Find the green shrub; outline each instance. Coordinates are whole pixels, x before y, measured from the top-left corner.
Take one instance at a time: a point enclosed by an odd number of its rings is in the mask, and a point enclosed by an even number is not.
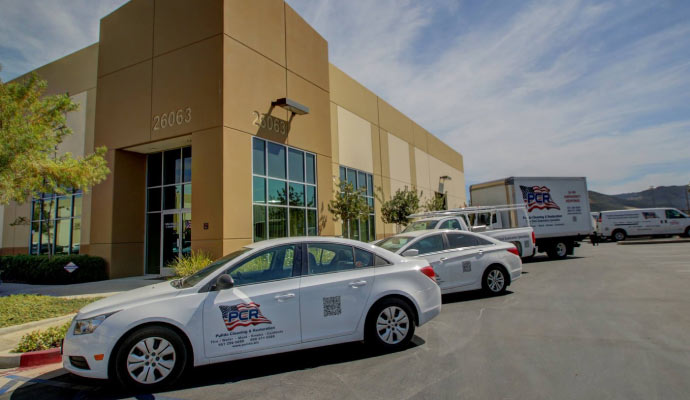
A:
[[[75,313],[83,307],[95,301],[101,299],[101,297],[88,297],[68,298],[28,294],[20,294],[0,297],[0,328],[66,315],[71,313]]]
[[[209,265],[213,260],[209,254],[201,251],[192,251],[190,255],[177,257],[169,266],[173,269],[176,277],[180,278],[189,276]]]
[[[0,279],[7,281],[15,281],[36,284],[69,284],[95,281],[108,279],[106,262],[103,258],[84,255],[60,255],[50,258],[45,255],[17,255],[0,257]],[[70,261],[76,264],[79,268],[71,273],[67,272],[64,268]]]
[[[52,348],[59,347],[67,332],[72,322],[68,322],[61,326],[48,328],[43,330],[37,330],[23,336],[13,352],[20,353],[32,351],[45,350]]]

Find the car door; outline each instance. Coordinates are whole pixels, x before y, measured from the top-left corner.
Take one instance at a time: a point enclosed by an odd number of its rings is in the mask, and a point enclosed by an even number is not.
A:
[[[375,277],[373,254],[349,245],[329,242],[313,242],[307,244],[305,253],[306,261],[306,268],[301,279],[300,290],[300,301],[302,340],[305,342],[353,334],[361,320],[373,286]]]
[[[479,282],[485,269],[491,262],[490,250],[493,243],[476,237],[476,236],[464,233],[456,233],[446,233],[446,237],[449,249],[459,249],[454,252],[454,256],[446,261],[448,269],[453,270],[454,282],[454,287],[470,285]]]
[[[447,267],[445,261],[447,257],[443,235],[440,231],[439,233],[423,236],[413,241],[400,251],[399,254],[403,254],[406,250],[417,250],[419,254],[415,257],[428,261],[436,274],[437,282],[442,289],[448,285],[448,282],[452,282],[451,272]]]
[[[266,249],[228,268],[225,272],[234,279],[234,288],[209,292],[204,304],[203,319],[204,348],[206,356],[211,358],[301,343],[301,332],[299,312],[299,277],[302,267],[302,244],[289,244]]]
[[[686,220],[684,215],[677,210],[673,209],[664,209],[666,220],[665,229],[667,234],[679,234],[684,233],[686,226]]]

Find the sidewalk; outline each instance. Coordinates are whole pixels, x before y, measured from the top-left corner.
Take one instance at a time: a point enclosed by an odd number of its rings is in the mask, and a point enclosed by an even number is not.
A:
[[[3,282],[0,286],[0,296],[5,296],[17,294],[39,294],[53,296],[85,297],[102,296],[109,296],[120,292],[154,284],[162,280],[156,275],[141,276],[116,279],[84,283],[64,285],[36,285],[17,283],[11,283]]]

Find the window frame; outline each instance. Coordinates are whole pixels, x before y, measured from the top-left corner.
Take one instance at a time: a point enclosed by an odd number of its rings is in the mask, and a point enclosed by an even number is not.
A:
[[[73,251],[74,244],[74,227],[75,221],[79,221],[80,238],[79,245],[81,245],[81,232],[82,226],[84,201],[83,192],[78,189],[67,189],[67,193],[62,194],[52,193],[42,193],[37,197],[31,198],[29,222],[28,255],[41,255],[45,254],[54,255],[65,255],[80,254],[81,246],[77,251]],[[69,229],[67,249],[67,253],[56,253],[57,231],[58,223],[62,221],[69,221]],[[69,215],[60,217],[58,212],[59,200],[69,198]],[[53,238],[50,242],[47,253],[43,253],[43,243],[44,225],[47,225],[49,239],[51,234]],[[44,203],[46,200],[52,202],[47,218],[44,217]],[[75,216],[75,206],[77,198],[81,200],[80,214]],[[33,238],[34,232],[38,236],[36,249],[34,249]],[[38,213],[38,219],[34,219],[36,215],[35,208],[38,204],[39,208]],[[38,230],[34,231],[33,227],[35,223],[38,224]]]
[[[242,284],[237,284],[233,285],[233,288],[255,285],[292,279],[301,277],[304,263],[304,243],[284,243],[259,250],[253,254],[247,255],[241,259],[236,261],[236,263],[224,269],[221,273],[216,275],[209,283],[213,285],[220,275],[225,274],[231,275],[231,272],[241,267],[248,262],[270,251],[273,251],[278,248],[282,247],[295,246],[294,252],[296,256],[299,252],[300,258],[299,263],[293,266],[292,271],[292,275],[286,278],[274,279],[258,282]]]
[[[446,237],[447,248],[450,250],[465,249],[483,246],[488,246],[495,244],[489,241],[485,241],[488,243],[482,244],[478,242],[481,240],[485,240],[472,235],[468,235],[462,231],[457,232],[445,232],[444,234]],[[477,244],[471,246],[457,247],[451,247],[449,235],[462,235],[473,238]]]
[[[409,243],[401,250],[399,250],[399,255],[410,249],[413,245],[426,239],[430,238],[434,236],[440,236],[442,241],[442,249],[436,251],[425,253],[419,253],[418,256],[436,254],[444,252],[450,250],[448,244],[446,237],[444,232],[440,232],[436,233],[432,233],[424,236],[420,238],[417,238]]]
[[[303,265],[302,272],[302,276],[314,276],[346,272],[366,269],[393,265],[390,261],[383,257],[372,251],[353,244],[345,244],[333,242],[321,241],[308,241],[303,243],[302,253],[303,251],[302,264]],[[365,251],[373,255],[373,265],[364,267],[354,267],[351,269],[326,272],[314,274],[309,274],[308,255],[309,245],[314,245],[319,244],[348,246],[352,249],[353,265],[356,263],[356,257],[355,248],[361,251]],[[377,259],[381,259],[387,263],[384,265],[377,265]]]
[[[364,187],[366,191],[364,196],[368,204],[371,199],[371,211],[368,215],[368,221],[369,229],[367,233],[368,239],[366,242],[376,240],[376,203],[375,190],[373,182],[373,174],[365,171],[343,165],[339,165],[339,178],[342,182],[344,180],[349,182],[348,177],[350,173],[354,174],[355,181],[353,184],[355,191],[360,187],[359,180],[360,175],[364,175]],[[355,239],[352,234],[351,221],[347,221],[347,225],[348,239],[363,241],[362,238],[362,230],[361,223],[357,222],[358,237]],[[371,196],[368,190],[370,181],[371,183]],[[342,223],[343,227],[345,226],[345,222]]]
[[[274,238],[295,237],[290,235],[290,209],[302,210],[304,214],[304,232],[302,236],[319,236],[318,189],[318,161],[316,153],[311,152],[261,137],[252,137],[250,144],[251,157],[252,197],[250,205],[252,238],[253,243]],[[271,176],[268,171],[268,143],[284,147],[285,153],[285,179]],[[285,208],[285,236],[270,237],[270,207]],[[270,192],[268,188],[270,180],[279,181],[285,184],[286,190],[286,204],[275,204],[269,203]],[[302,163],[303,181],[292,180],[290,176],[290,151],[297,151],[302,153]],[[265,238],[256,240],[255,233],[255,217],[254,210],[256,206],[264,208]],[[264,175],[255,173],[254,168],[255,159],[254,150],[256,141],[263,141]],[[304,190],[303,205],[290,205],[290,190],[291,184],[303,186]],[[254,202],[255,178],[263,179],[264,187],[264,202]],[[308,165],[309,155],[313,156],[314,166],[314,183],[309,183]],[[308,202],[309,187],[314,187],[314,205],[309,207]],[[314,231],[313,235],[309,234],[310,224],[310,210],[315,214]]]

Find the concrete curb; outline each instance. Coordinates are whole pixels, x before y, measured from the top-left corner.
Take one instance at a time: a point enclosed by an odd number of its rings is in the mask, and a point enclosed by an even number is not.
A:
[[[0,328],[0,336],[26,330],[35,329],[41,329],[53,326],[58,325],[62,322],[67,322],[73,318],[77,313],[73,313],[67,315],[46,319],[31,322],[23,324]]]
[[[0,353],[0,368],[5,368],[28,367],[57,363],[62,361],[62,357],[60,353],[60,348],[52,348],[52,349],[22,353],[12,353],[6,352]]]
[[[682,243],[690,243],[690,239],[661,239],[659,240],[645,240],[625,241],[617,242],[618,245],[631,245],[652,244],[659,244]]]

